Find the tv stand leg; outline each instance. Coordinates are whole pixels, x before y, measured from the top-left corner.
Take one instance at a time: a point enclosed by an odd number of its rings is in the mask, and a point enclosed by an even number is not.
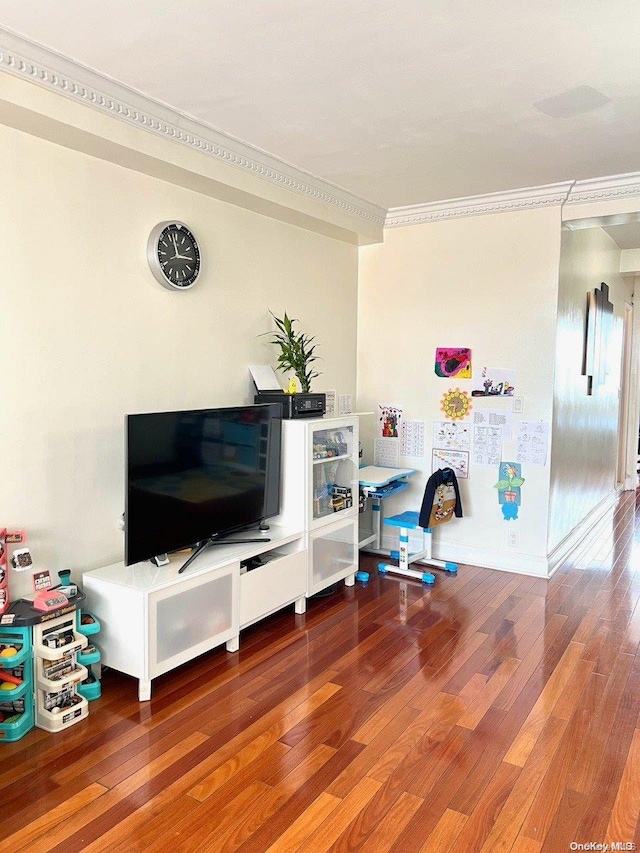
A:
[[[294,602],[294,609],[296,614],[300,615],[306,613],[306,597],[303,596]]]
[[[147,680],[139,679],[138,693],[139,701],[149,701],[151,697],[151,680]]]
[[[345,586],[350,587],[354,586],[355,584],[355,573],[352,573],[345,578]]]
[[[231,653],[239,651],[239,635],[232,638],[226,642],[226,650]]]

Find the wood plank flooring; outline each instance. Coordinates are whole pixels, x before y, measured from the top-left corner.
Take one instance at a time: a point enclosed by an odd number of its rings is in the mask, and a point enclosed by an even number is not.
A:
[[[60,734],[34,730],[19,742],[0,746],[0,853],[233,853],[438,853],[455,849],[470,853],[561,853],[576,844],[611,843],[640,847],[640,533],[635,494],[626,492],[581,548],[549,581],[462,565],[456,578],[438,572],[435,589],[375,573],[376,557],[363,555],[360,566],[371,573],[370,583],[310,601],[307,615],[296,616],[290,608],[243,633],[238,654],[217,650],[153,682],[153,701],[138,704],[135,680],[106,671],[101,699],[91,704],[88,719]]]

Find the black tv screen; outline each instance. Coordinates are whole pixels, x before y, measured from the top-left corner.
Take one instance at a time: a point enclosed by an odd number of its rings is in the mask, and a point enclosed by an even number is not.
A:
[[[166,553],[194,546],[206,540],[251,527],[280,512],[281,403],[228,408],[126,415],[126,432],[125,564],[130,565]]]

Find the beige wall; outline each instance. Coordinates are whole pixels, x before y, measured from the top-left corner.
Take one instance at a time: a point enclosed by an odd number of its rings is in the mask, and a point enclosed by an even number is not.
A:
[[[3,236],[0,324],[0,364],[2,368],[0,435],[0,524],[26,528],[36,562],[55,571],[66,565],[77,571],[122,559],[122,535],[115,527],[123,508],[123,419],[126,412],[242,404],[253,400],[247,365],[275,361],[273,348],[257,336],[270,328],[268,309],[298,316],[305,330],[317,336],[321,376],[316,386],[356,394],[357,248],[14,130],[0,125],[0,159],[4,167],[0,190],[0,226]],[[146,240],[155,223],[169,218],[186,221],[201,241],[204,269],[198,286],[185,293],[169,293],[154,282],[145,261]]]
[[[387,502],[386,512],[418,507],[430,470],[431,422],[444,418],[439,408],[443,392],[455,386],[470,390],[471,380],[444,380],[434,375],[434,354],[437,346],[470,346],[476,371],[485,366],[516,370],[516,393],[525,397],[524,419],[551,421],[560,230],[560,208],[546,208],[538,210],[495,214],[385,230],[384,244],[360,249],[359,300],[358,409],[375,410],[379,403],[401,405],[406,418],[426,421],[428,458],[401,458],[401,465],[420,469],[409,490]],[[434,552],[442,558],[540,574],[546,574],[549,465],[523,467],[522,503],[518,521],[504,522],[496,493],[497,467],[472,466],[468,480],[460,482],[466,518],[441,527],[435,535]],[[376,418],[368,417],[364,422],[365,452],[370,460]],[[511,408],[511,401],[475,400],[476,408]],[[505,443],[502,459],[513,460],[515,441]],[[518,532],[519,547],[508,547],[508,531]]]
[[[436,346],[471,346],[475,365],[516,369],[518,395],[525,397],[524,419],[550,421],[556,408],[552,466],[527,468],[519,521],[504,523],[498,507],[494,469],[475,467],[462,487],[466,518],[437,531],[434,551],[444,558],[544,575],[548,553],[612,487],[614,399],[586,401],[574,365],[563,358],[554,384],[554,360],[569,339],[574,346],[584,320],[580,306],[593,272],[598,281],[613,271],[612,249],[601,241],[564,257],[560,296],[560,331],[556,342],[561,211],[557,208],[479,216],[386,230],[384,244],[356,249],[357,240],[378,240],[377,228],[363,229],[352,217],[220,163],[5,74],[0,81],[0,155],[4,168],[0,191],[0,223],[6,248],[0,279],[0,364],[3,368],[0,401],[0,525],[25,527],[38,565],[79,571],[121,559],[122,535],[115,526],[123,507],[123,420],[125,412],[242,403],[253,399],[247,364],[276,360],[260,333],[269,329],[268,309],[295,314],[319,343],[321,377],[314,387],[354,394],[358,389],[358,410],[375,410],[379,402],[403,406],[407,418],[424,420],[428,428],[428,457],[400,461],[419,470],[409,491],[389,502],[388,512],[418,505],[430,467],[430,426],[439,418],[443,391],[466,381],[446,382],[432,373]],[[143,253],[150,228],[164,219],[184,219],[201,238],[204,268],[198,288],[183,294],[168,293],[153,281]],[[583,441],[605,447],[601,462],[581,472],[574,448]],[[366,461],[371,461],[376,418],[361,419]],[[616,212],[576,204],[564,211],[566,219]],[[628,292],[612,272],[617,318]],[[574,442],[565,424],[586,419],[587,431]],[[509,530],[518,531],[519,547],[507,547]],[[505,444],[503,459],[513,458],[514,441]]]
[[[624,305],[631,302],[633,282],[620,276],[620,249],[600,227],[577,230],[563,230],[558,303],[558,324],[554,394],[554,430],[549,511],[549,550],[553,551],[584,518],[602,502],[610,500],[614,493],[618,447],[619,393]],[[582,374],[587,294],[604,281],[610,286],[609,298],[614,305],[614,328],[608,355],[611,369],[605,384],[594,389],[593,395],[587,395],[587,379]]]

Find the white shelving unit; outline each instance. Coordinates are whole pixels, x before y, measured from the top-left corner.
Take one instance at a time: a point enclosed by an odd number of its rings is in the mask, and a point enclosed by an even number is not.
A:
[[[280,520],[285,523],[303,527],[307,536],[307,597],[314,595],[343,578],[347,585],[353,585],[358,559],[358,430],[359,422],[356,415],[329,419],[319,418],[283,421],[283,500]],[[342,494],[332,493],[350,491],[349,500]]]
[[[168,565],[157,567],[149,562],[128,566],[120,562],[84,574],[82,581],[87,607],[99,620],[101,663],[138,679],[140,701],[151,698],[151,680],[224,643],[230,653],[239,650],[240,630],[293,603],[297,614],[305,613],[307,598],[342,580],[353,586],[358,558],[358,417],[350,416],[335,419],[303,419],[283,422],[283,481],[281,514],[262,535],[265,541],[242,542],[243,534],[238,534],[236,543],[210,547],[201,553],[181,575],[178,571],[189,554],[173,555]],[[249,569],[243,563],[260,556],[262,564]]]
[[[77,685],[87,677],[87,669],[76,662],[76,656],[88,643],[87,638],[75,631],[77,614],[73,613],[33,626],[33,646],[35,662],[35,686],[36,690],[35,721],[37,726],[50,732],[56,732],[71,726],[88,715],[88,701],[78,693]]]

